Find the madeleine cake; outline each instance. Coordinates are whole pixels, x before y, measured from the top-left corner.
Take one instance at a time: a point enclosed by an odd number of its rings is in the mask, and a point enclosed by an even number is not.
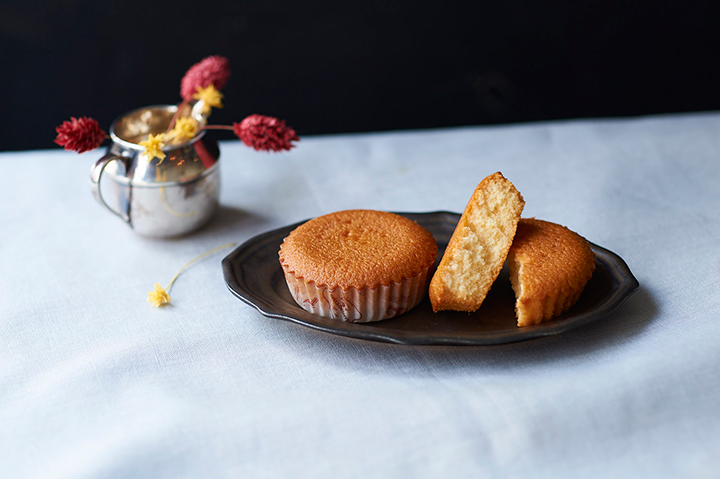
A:
[[[309,312],[330,318],[353,322],[366,322],[386,319],[407,311],[417,305],[424,296],[437,254],[437,244],[429,231],[414,221],[393,213],[370,210],[345,210],[318,217],[299,226],[283,241],[279,253],[279,258],[291,294],[299,306]]]

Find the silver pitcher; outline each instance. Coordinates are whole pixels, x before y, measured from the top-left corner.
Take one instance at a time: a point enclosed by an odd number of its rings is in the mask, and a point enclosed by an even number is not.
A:
[[[112,212],[121,218],[138,233],[145,236],[163,238],[183,235],[201,227],[208,222],[217,208],[220,188],[219,165],[219,149],[216,141],[205,139],[205,131],[201,131],[192,139],[182,144],[166,146],[161,149],[167,155],[162,161],[158,158],[148,159],[139,143],[147,139],[148,134],[164,133],[178,107],[174,105],[159,105],[141,108],[121,116],[111,125],[110,132],[112,142],[105,155],[91,168],[90,185],[94,196]],[[192,115],[200,125],[206,125],[206,118],[200,113],[200,109],[187,105],[184,115]]]

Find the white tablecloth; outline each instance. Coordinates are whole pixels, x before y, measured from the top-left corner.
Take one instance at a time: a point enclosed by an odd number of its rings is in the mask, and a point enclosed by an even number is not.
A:
[[[304,138],[291,154],[259,154],[234,141],[222,143],[222,207],[212,224],[194,235],[174,240],[151,240],[139,236],[95,202],[88,191],[88,170],[100,152],[31,151],[0,154],[0,476],[13,478],[412,477],[719,477],[720,455],[720,114],[708,113],[616,120],[582,121]],[[623,257],[642,286],[612,316],[558,336],[499,346],[474,347],[402,346],[340,337],[264,317],[229,293],[219,263],[229,249],[193,266],[174,284],[172,305],[158,310],[145,301],[155,281],[166,284],[179,267],[200,253],[227,242],[240,243],[261,232],[339,209],[366,208],[396,211],[462,211],[477,182],[499,169],[526,198],[525,215],[561,223]]]

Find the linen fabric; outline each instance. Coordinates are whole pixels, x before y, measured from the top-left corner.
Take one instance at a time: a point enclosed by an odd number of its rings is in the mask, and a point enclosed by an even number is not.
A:
[[[720,119],[718,112],[625,119],[587,120],[421,131],[305,137],[287,154],[260,154],[233,140],[221,143],[222,206],[211,224],[193,235],[173,240],[143,239],[92,199],[88,189],[88,169],[103,152],[28,151],[0,153],[0,476],[11,478],[205,478],[534,477],[538,478],[677,477],[717,477],[720,461]],[[342,209],[363,208],[405,212],[462,211],[478,182],[497,170],[513,182],[527,202],[523,215],[560,223],[624,258],[641,286],[616,312],[594,323],[553,337],[491,347],[401,346],[340,337],[265,317],[233,296],[224,285],[220,262],[228,250],[194,264],[173,285],[170,305],[157,310],[145,300],[155,281],[165,285],[177,270],[196,255],[227,242],[240,243],[262,232]]]

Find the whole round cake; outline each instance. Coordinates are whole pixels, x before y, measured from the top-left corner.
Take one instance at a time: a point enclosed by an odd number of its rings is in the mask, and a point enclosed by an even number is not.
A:
[[[318,217],[303,224],[291,232],[280,247],[279,257],[290,292],[298,305],[307,311],[326,317],[353,322],[366,322],[386,319],[407,311],[417,305],[425,294],[427,283],[437,255],[437,244],[429,231],[417,223],[397,214],[371,210],[345,210]]]

